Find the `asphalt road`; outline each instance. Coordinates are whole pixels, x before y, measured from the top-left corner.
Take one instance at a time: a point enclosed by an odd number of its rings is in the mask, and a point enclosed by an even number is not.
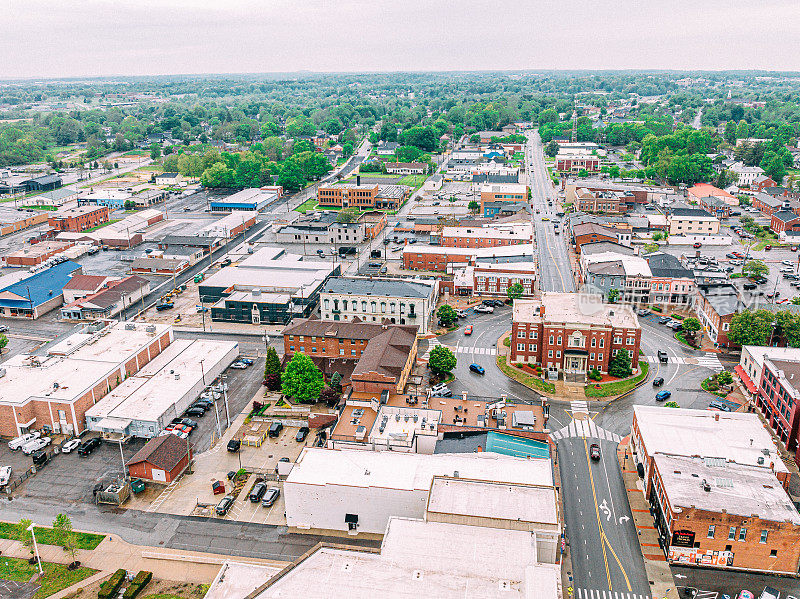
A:
[[[554,225],[556,221],[557,204],[553,187],[545,165],[542,145],[537,131],[529,134],[526,150],[528,165],[528,178],[532,194],[532,223],[535,229],[535,234],[539,275],[539,287],[544,291],[571,292],[575,290],[566,243],[562,235],[555,235]],[[548,206],[548,201],[553,202],[552,206]],[[543,216],[550,220],[544,221]]]
[[[617,443],[597,438],[568,437],[558,441],[557,447],[560,470],[566,534],[569,540],[574,591],[576,597],[592,597],[591,591],[613,591],[627,598],[627,593],[650,595],[650,589],[634,523],[616,456]],[[594,442],[601,446],[600,461],[590,460],[589,449]]]

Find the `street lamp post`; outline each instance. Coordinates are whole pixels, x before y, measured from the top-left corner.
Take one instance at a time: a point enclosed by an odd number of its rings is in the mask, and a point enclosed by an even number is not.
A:
[[[222,375],[221,379],[222,383],[223,394],[225,411],[226,415],[226,430],[230,425],[230,421],[227,394],[226,390],[227,386],[226,379],[227,381],[227,375]]]
[[[40,556],[38,550],[38,546],[34,532],[34,528],[35,524],[34,525],[33,521],[27,529],[31,533],[33,541],[34,548],[34,552],[39,572],[40,575],[43,575],[43,571]]]

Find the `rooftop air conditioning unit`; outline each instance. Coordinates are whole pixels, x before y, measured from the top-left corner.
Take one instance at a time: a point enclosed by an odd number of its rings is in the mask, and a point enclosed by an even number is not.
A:
[[[154,333],[156,332],[156,328],[155,325],[148,325],[145,330],[149,333]]]
[[[125,330],[131,331],[129,330],[135,330],[135,324],[131,323],[126,323],[125,326]]]

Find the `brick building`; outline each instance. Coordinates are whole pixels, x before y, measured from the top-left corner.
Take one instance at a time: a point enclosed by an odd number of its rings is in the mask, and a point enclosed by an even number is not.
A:
[[[574,244],[576,253],[581,254],[581,247],[585,244],[594,243],[604,241],[616,243],[621,243],[620,233],[615,229],[594,223],[584,223],[579,225],[574,226],[572,230]],[[631,233],[627,233],[628,238]]]
[[[577,190],[576,195],[576,207],[578,211],[590,213],[598,212],[609,213],[624,213],[627,211],[628,201],[633,196],[625,196],[619,192],[601,190],[593,191],[582,188]]]
[[[362,322],[358,319],[348,322],[311,319],[301,319],[283,329],[284,360],[288,361],[297,352],[306,353],[327,377],[338,371],[345,386],[352,386],[353,392],[378,393],[385,391],[396,393],[403,392],[416,359],[417,351],[417,325],[394,325],[386,323],[375,324]]]
[[[739,297],[737,288],[729,283],[699,285],[697,289],[698,294],[695,302],[695,310],[700,321],[712,342],[721,347],[727,347],[731,345],[727,336],[733,316],[739,312],[745,306]]]
[[[109,221],[109,208],[106,206],[92,206],[86,205],[65,209],[61,209],[51,214],[48,218],[48,225],[57,231],[81,232]]]
[[[455,271],[453,283],[453,293],[459,295],[499,296],[505,300],[508,288],[517,283],[523,286],[522,297],[532,297],[536,288],[536,271],[534,263],[532,262],[489,264],[481,263]]]
[[[641,330],[637,317],[630,306],[605,304],[589,301],[584,305],[579,294],[545,292],[540,299],[518,300],[514,301],[511,340],[511,361],[539,365],[546,370],[564,373],[568,379],[583,380],[588,372],[594,368],[607,373],[610,360],[620,349],[626,349],[631,356],[631,365],[634,372],[638,372]]]
[[[794,211],[783,209],[773,213],[771,216],[771,222],[770,227],[774,233],[779,234],[784,231],[792,231],[800,229],[800,217]]]
[[[126,464],[129,476],[149,481],[168,484],[174,482],[188,467],[192,458],[191,445],[187,439],[182,439],[175,435],[169,434],[155,437],[149,440]]]
[[[776,182],[770,177],[766,175],[763,175],[756,177],[751,181],[750,186],[751,191],[762,192],[764,189],[777,186],[777,182]]]
[[[584,169],[591,173],[600,171],[600,159],[598,156],[586,155],[564,155],[558,154],[555,159],[557,170],[562,173],[577,173]]]
[[[631,439],[631,448],[644,482],[644,493],[650,505],[662,546],[669,562],[709,567],[796,574],[800,560],[800,518],[786,491],[790,476],[771,437],[755,414],[640,406],[634,406]]]
[[[506,246],[482,248],[465,248],[430,245],[413,244],[405,247],[402,251],[402,260],[403,268],[407,270],[423,270],[443,272],[451,272],[456,268],[479,262],[495,262],[499,263],[533,259],[534,250],[532,244],[517,244]]]
[[[528,206],[528,189],[527,185],[517,184],[486,184],[481,187],[480,212],[486,216],[487,204],[494,206],[490,211],[494,215],[497,211],[497,206],[503,204],[515,204],[519,203]]]
[[[739,203],[738,198],[727,192],[712,185],[705,183],[699,183],[688,189],[687,193],[687,197],[690,202],[695,202],[699,203],[702,198],[711,197],[715,197],[720,199],[731,206],[737,206]]]
[[[794,452],[795,460],[800,459],[800,446],[798,442],[798,431],[800,427],[800,359],[780,359],[775,357],[765,356],[763,360],[763,365],[758,382],[756,404],[773,430],[779,437],[789,451]]]
[[[443,227],[441,234],[441,245],[445,247],[476,248],[498,247],[521,244],[531,244],[533,235],[533,227],[527,223],[520,224],[510,225],[501,227],[497,226],[477,227]]]
[[[360,184],[360,175],[355,183],[337,183],[332,185],[319,187],[317,194],[319,205],[325,207],[356,207],[360,209],[385,209],[394,210],[400,207],[410,194],[411,188],[403,185]]]

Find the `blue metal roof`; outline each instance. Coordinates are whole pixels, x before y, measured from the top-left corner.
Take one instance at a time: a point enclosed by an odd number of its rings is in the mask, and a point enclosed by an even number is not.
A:
[[[81,268],[77,262],[67,261],[40,272],[0,290],[0,294],[13,293],[25,299],[0,299],[0,306],[18,308],[30,308],[32,302],[34,307],[38,306],[61,294],[65,285],[70,279],[73,272]]]

